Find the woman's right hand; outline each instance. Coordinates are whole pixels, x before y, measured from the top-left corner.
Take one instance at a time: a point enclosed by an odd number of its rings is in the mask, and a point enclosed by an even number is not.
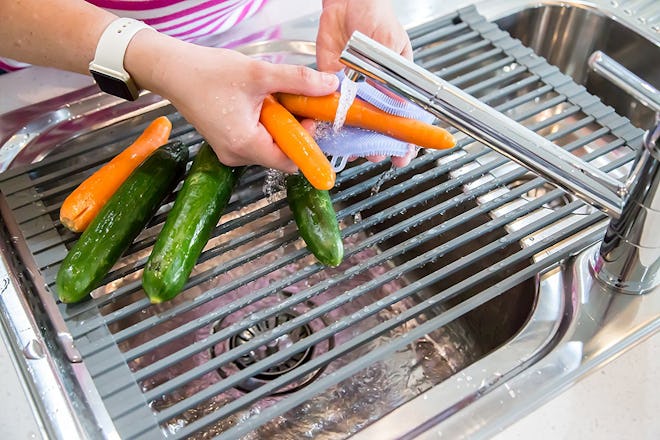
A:
[[[219,159],[228,166],[256,164],[290,173],[296,172],[297,168],[290,159],[283,154],[259,120],[262,102],[268,94],[283,92],[315,96],[328,95],[338,88],[338,78],[332,74],[319,72],[303,66],[275,64],[253,59],[232,50],[205,47],[183,42],[152,31],[140,31],[129,46],[125,59],[125,67],[139,85],[168,99],[213,147]]]

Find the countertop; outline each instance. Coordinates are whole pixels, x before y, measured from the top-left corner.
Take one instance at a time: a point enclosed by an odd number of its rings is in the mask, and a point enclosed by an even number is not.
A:
[[[660,373],[657,368],[660,357],[660,338],[657,334],[624,353],[608,364],[601,367],[496,436],[495,440],[536,439],[655,439],[660,437],[660,401],[657,397],[660,386]],[[66,74],[42,68],[32,68],[0,76],[0,114],[92,84],[91,78],[82,75]],[[23,439],[44,439],[39,421],[34,418],[30,401],[12,362],[12,355],[8,350],[5,332],[0,330],[1,341],[0,346],[0,438]],[[275,23],[317,12],[320,7],[320,0],[307,1],[297,0],[272,0],[258,15],[242,25],[258,28],[269,23]]]

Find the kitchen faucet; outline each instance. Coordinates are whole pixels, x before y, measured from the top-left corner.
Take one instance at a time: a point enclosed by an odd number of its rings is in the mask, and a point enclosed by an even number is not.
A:
[[[423,68],[397,54],[359,32],[354,32],[341,55],[341,62],[347,66],[347,78],[366,77],[427,110],[435,116],[576,196],[605,212],[611,219],[597,255],[593,255],[592,270],[599,281],[619,292],[640,294],[660,285],[660,193],[658,184],[660,179],[660,122],[657,90],[598,52],[592,59],[592,64],[597,72],[617,78],[618,83],[630,83],[629,89],[636,88],[635,95],[645,97],[642,101],[656,112],[655,126],[646,132],[642,146],[638,151],[629,176],[622,182],[586,162]]]

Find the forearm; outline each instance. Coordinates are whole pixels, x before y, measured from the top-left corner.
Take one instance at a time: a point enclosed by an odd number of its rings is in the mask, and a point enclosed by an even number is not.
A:
[[[173,88],[179,88],[182,79],[188,79],[195,76],[195,64],[191,64],[190,55],[191,51],[203,49],[161,33],[147,30],[142,30],[135,35],[128,46],[123,60],[125,69],[133,78],[140,88],[146,89],[165,97],[169,99]],[[189,82],[185,81],[186,87],[190,86]]]
[[[116,18],[113,14],[81,0],[60,0],[54,1],[32,0],[0,0],[0,55],[32,64],[46,66],[81,73],[88,73],[88,66],[94,55],[97,43],[103,31],[112,20]]]

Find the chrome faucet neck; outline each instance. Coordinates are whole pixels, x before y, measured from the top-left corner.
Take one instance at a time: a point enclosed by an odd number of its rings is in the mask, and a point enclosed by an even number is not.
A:
[[[660,122],[657,122],[655,127],[647,132],[642,147],[638,152],[637,159],[628,179],[628,194],[624,202],[622,214],[619,218],[612,219],[609,225],[599,252],[594,263],[595,272],[600,280],[626,293],[644,292],[660,284],[660,235],[658,231],[660,220]]]
[[[356,31],[341,54],[341,60],[354,75],[362,74],[425,109],[437,117],[578,197],[600,209],[612,219],[594,266],[600,280],[617,290],[629,293],[640,293],[660,284],[658,269],[660,258],[660,234],[651,232],[651,228],[660,224],[660,210],[658,198],[658,160],[657,128],[648,135],[644,147],[640,150],[630,178],[623,183],[582,160],[439,77]]]

